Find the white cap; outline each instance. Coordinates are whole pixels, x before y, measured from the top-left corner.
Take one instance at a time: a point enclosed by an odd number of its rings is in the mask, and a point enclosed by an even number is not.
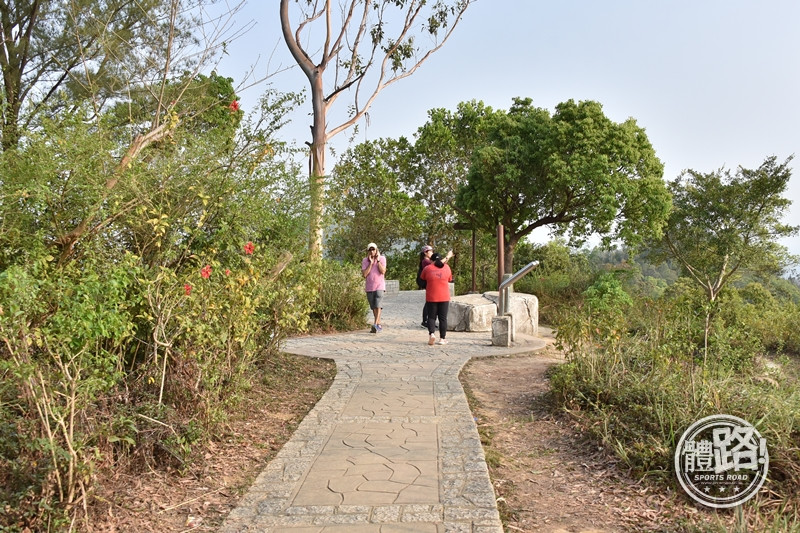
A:
[[[369,243],[366,249],[369,250],[371,248],[375,248],[377,251],[377,245],[374,243]]]

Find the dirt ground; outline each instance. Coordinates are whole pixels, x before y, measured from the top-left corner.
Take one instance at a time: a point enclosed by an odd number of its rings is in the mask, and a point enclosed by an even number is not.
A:
[[[282,354],[272,362],[271,380],[256,384],[208,446],[198,450],[182,469],[145,469],[136,473],[124,472],[109,475],[102,479],[90,510],[90,522],[77,525],[77,530],[108,533],[134,533],[215,532],[258,475],[291,436],[298,424],[330,386],[336,373],[333,361]]]
[[[587,441],[576,425],[553,408],[549,392],[548,370],[564,362],[563,355],[552,345],[552,335],[546,349],[532,354],[471,360],[464,368],[461,377],[481,434],[502,518],[507,532],[576,533],[603,533],[623,531],[691,531],[702,522],[715,521],[717,517],[705,515],[680,495],[664,493],[627,476],[609,451]]]
[[[625,531],[687,531],[678,525],[697,523],[701,512],[675,495],[663,495],[627,477],[607,451],[585,442],[568,418],[553,411],[548,399],[547,370],[563,361],[558,351],[550,345],[544,351],[527,355],[473,360],[466,365],[461,377],[482,435],[501,514],[507,532],[590,533]],[[215,532],[258,474],[291,435],[302,418],[328,388],[336,372],[332,362],[284,355],[276,379],[251,391],[244,404],[226,424],[224,431],[180,470],[149,470],[136,474],[118,472],[103,479],[91,508],[91,523],[77,526],[80,531],[113,532]]]

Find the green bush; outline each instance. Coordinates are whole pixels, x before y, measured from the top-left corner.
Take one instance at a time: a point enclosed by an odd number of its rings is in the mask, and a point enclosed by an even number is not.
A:
[[[4,466],[10,469],[9,481],[0,492],[0,506],[15,510],[17,522],[25,515],[33,526],[40,520],[61,520],[60,513],[50,513],[49,507],[55,502],[64,508],[88,496],[100,447],[95,428],[97,405],[105,404],[123,379],[124,350],[134,333],[133,311],[138,301],[131,293],[138,270],[135,257],[127,255],[114,264],[107,264],[95,256],[87,256],[79,263],[72,263],[62,268],[54,266],[52,257],[44,256],[26,265],[14,265],[0,274],[0,336],[5,340],[0,367],[3,382],[0,417],[0,425],[9,429],[0,445]]]
[[[586,425],[638,475],[654,475],[666,481],[672,470],[672,455],[680,435],[690,424],[707,415],[723,413],[739,416],[755,424],[770,445],[772,477],[776,484],[771,488],[787,497],[800,487],[800,458],[797,454],[796,444],[800,431],[800,420],[796,415],[800,407],[796,378],[758,366],[749,372],[720,371],[705,380],[698,368],[694,373],[684,364],[659,357],[648,343],[639,339],[625,341],[621,357],[615,357],[602,350],[586,350],[557,369],[552,376],[553,390],[564,408],[585,418]]]
[[[515,291],[537,295],[539,302],[540,323],[554,325],[560,323],[564,314],[583,301],[583,294],[593,282],[597,274],[590,265],[585,254],[572,252],[563,242],[554,241],[528,251],[524,247],[519,257],[528,262],[538,259],[539,265],[515,284]]]
[[[259,363],[273,354],[289,333],[307,329],[318,275],[304,258],[285,255],[282,250],[302,250],[306,197],[295,167],[278,159],[281,146],[272,136],[284,104],[264,102],[269,121],[244,124],[228,107],[234,93],[229,80],[219,80],[224,90],[218,95],[214,83],[204,107],[223,123],[190,122],[172,131],[168,141],[152,144],[124,169],[118,163],[136,129],[114,129],[113,120],[93,121],[79,111],[47,120],[16,149],[0,153],[0,339],[0,475],[0,530],[44,530],[50,524],[78,519],[101,469],[180,467],[190,451],[212,437],[224,415],[258,376]],[[198,90],[209,88],[199,80]]]
[[[329,260],[323,260],[321,267],[321,276],[319,282],[319,292],[311,312],[311,318],[315,328],[326,330],[349,330],[363,327],[368,309],[368,304],[364,290],[364,280],[360,273],[360,266]]]
[[[793,293],[779,290],[774,292],[763,283],[751,282],[740,288],[731,290],[725,317],[729,322],[738,324],[742,330],[759,339],[765,348],[777,352],[785,352],[800,354],[800,308],[795,301]]]

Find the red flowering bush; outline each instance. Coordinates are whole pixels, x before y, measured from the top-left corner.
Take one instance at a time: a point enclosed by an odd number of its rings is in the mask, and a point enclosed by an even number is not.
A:
[[[256,254],[252,240],[238,246],[239,254],[219,252],[201,262],[202,268],[188,268],[186,280],[180,283],[174,273],[163,270],[160,274],[161,281],[149,287],[158,293],[147,298],[155,325],[155,331],[168,333],[159,340],[159,345],[172,347],[169,356],[173,362],[162,367],[155,358],[147,373],[154,393],[160,398],[169,398],[170,402],[203,407],[200,411],[208,424],[214,424],[221,416],[230,391],[246,384],[253,374],[253,367],[260,358],[279,348],[279,343],[289,332],[307,329],[310,306],[314,296],[314,284],[309,281],[310,272],[292,266],[291,256],[274,253]],[[169,298],[163,290],[163,285],[183,283],[184,290],[182,296]],[[212,276],[214,269],[221,269],[225,276]]]

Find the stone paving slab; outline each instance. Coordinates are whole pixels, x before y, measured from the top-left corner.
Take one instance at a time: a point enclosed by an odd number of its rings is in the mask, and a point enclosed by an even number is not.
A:
[[[464,364],[472,357],[530,352],[545,346],[541,339],[526,338],[516,346],[507,348],[492,346],[489,334],[448,332],[448,345],[427,346],[428,333],[418,325],[424,298],[423,291],[405,291],[384,298],[383,332],[373,335],[366,330],[344,334],[292,338],[285,343],[285,352],[334,359],[338,373],[331,387],[300,424],[294,434],[262,472],[220,529],[222,533],[256,532],[371,533],[497,533],[503,531],[478,432],[458,376]]]

